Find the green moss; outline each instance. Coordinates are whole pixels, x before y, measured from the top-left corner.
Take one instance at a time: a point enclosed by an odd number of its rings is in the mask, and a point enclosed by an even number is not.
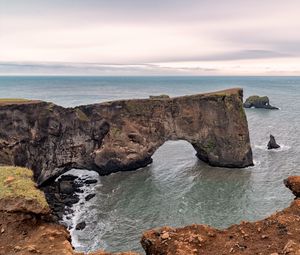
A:
[[[244,108],[242,104],[239,106],[240,113],[240,117],[244,119],[245,117],[246,119],[246,116]]]
[[[170,96],[165,94],[161,94],[161,95],[154,96],[150,95],[149,98],[152,99],[159,100],[170,99]]]
[[[216,145],[214,141],[210,140],[208,140],[204,145],[205,150],[208,152],[209,152],[213,151],[216,147]]]
[[[144,103],[137,102],[133,100],[129,100],[126,104],[126,106],[129,112],[132,114],[140,115],[147,111],[147,109],[149,110],[148,104]]]
[[[82,121],[89,121],[89,119],[87,115],[81,110],[78,108],[76,108],[76,111],[75,109],[77,117]]]
[[[37,189],[33,180],[33,175],[32,171],[26,168],[6,166],[0,166],[0,199],[6,198],[23,197],[24,199],[33,200],[37,201],[43,208],[49,208],[43,192]]]
[[[111,134],[115,137],[119,137],[120,136],[122,132],[121,129],[120,129],[116,127],[112,127],[110,130]]]

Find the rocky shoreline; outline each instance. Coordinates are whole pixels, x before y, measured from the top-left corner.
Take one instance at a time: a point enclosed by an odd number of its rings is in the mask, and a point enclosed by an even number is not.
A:
[[[203,255],[228,255],[232,254],[257,255],[300,255],[300,176],[292,176],[283,181],[285,185],[291,190],[296,197],[289,207],[273,214],[267,218],[256,222],[242,222],[238,225],[234,225],[224,230],[219,230],[206,225],[193,225],[180,228],[164,227],[147,231],[142,235],[141,243],[147,255],[188,255],[195,254]],[[0,183],[1,187],[0,198],[0,255],[7,255],[54,254],[81,255],[85,254],[75,252],[70,242],[71,238],[69,233],[65,227],[57,223],[56,218],[51,214],[42,192],[36,189],[33,181],[28,181],[30,177],[30,170],[9,167],[5,167],[6,171],[0,168]],[[70,189],[76,189],[80,186],[73,185],[75,177],[67,174],[57,185],[67,193],[71,194]],[[18,202],[19,197],[11,194],[18,194],[22,186],[17,186],[23,181],[27,184],[25,196],[21,196],[23,203]],[[102,251],[97,251],[89,255],[111,255],[113,254]],[[138,255],[133,252],[124,252],[117,255]],[[9,192],[13,187],[15,192]]]
[[[49,185],[40,188],[44,191],[48,203],[53,215],[55,216],[56,221],[61,223],[64,222],[64,214],[69,221],[73,215],[74,217],[74,210],[72,209],[73,205],[79,203],[79,194],[85,191],[81,188],[95,184],[99,181],[95,180],[97,179],[80,177],[70,174],[64,174],[54,181]],[[84,221],[80,221],[76,226],[66,226],[69,228],[75,228],[76,230],[80,230],[84,229],[86,225]],[[90,193],[85,196],[84,200],[87,201],[91,200],[97,194],[93,193]]]

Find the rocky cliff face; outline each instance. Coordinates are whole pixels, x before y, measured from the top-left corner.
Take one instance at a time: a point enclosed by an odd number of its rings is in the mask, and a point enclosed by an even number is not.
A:
[[[40,101],[0,102],[0,164],[24,166],[33,169],[35,177],[39,184],[45,183],[72,168],[83,168],[97,171],[100,175],[104,175],[119,171],[130,170],[145,166],[152,161],[151,157],[157,148],[161,146],[165,141],[182,139],[191,143],[195,149],[199,158],[213,166],[234,167],[246,167],[253,164],[246,117],[243,110],[242,89],[232,89],[213,93],[203,94],[173,98],[163,97],[157,97],[150,99],[126,100],[81,106],[73,108],[64,108],[54,104]]]

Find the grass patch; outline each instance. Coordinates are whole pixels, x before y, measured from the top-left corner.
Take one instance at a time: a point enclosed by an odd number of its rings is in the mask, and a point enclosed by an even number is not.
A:
[[[87,115],[81,110],[77,108],[76,107],[76,111],[75,109],[77,117],[82,121],[89,121],[89,119]]]
[[[33,179],[33,175],[32,171],[26,168],[7,166],[0,166],[0,199],[8,198],[21,197],[27,200],[33,200],[37,201],[42,208],[47,208],[48,204],[45,198],[44,193],[36,188]]]
[[[33,100],[18,98],[0,98],[0,103],[18,103],[29,102]]]
[[[212,152],[216,147],[216,145],[214,141],[210,140],[208,140],[204,145],[205,150],[208,152]]]
[[[150,95],[149,98],[152,99],[159,100],[170,99],[170,96],[165,94],[163,94],[159,95],[155,96],[157,95]]]

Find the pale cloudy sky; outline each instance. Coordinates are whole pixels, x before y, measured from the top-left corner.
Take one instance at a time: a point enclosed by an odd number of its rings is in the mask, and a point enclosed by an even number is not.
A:
[[[300,75],[300,0],[155,0],[6,0],[0,0],[0,74],[57,74],[100,75]]]

